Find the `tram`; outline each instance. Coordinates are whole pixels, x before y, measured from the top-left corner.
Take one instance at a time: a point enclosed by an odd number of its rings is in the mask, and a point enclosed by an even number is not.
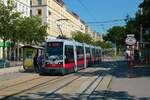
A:
[[[23,67],[25,71],[34,71],[35,69],[34,70],[34,65],[33,61],[35,56],[39,56],[43,54],[44,47],[43,49],[42,45],[40,48],[40,46],[26,45],[22,47],[23,49]]]
[[[47,73],[60,73],[64,75],[64,74],[72,72],[76,72],[81,69],[85,68],[90,65],[98,63],[102,62],[101,61],[101,48],[99,47],[94,46],[83,43],[78,42],[70,40],[59,39],[56,39],[52,40],[47,40],[45,44],[43,65],[42,66],[40,70],[40,75]]]

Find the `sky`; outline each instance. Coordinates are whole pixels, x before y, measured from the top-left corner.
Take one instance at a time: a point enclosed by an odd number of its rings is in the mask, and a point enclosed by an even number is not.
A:
[[[121,26],[125,25],[125,22],[122,20],[119,19],[125,19],[127,15],[134,17],[136,12],[137,12],[139,8],[138,9],[139,4],[143,2],[145,0],[64,0],[64,1],[66,5],[68,10],[71,11],[72,11],[78,14],[82,20],[86,22],[87,25],[91,27],[93,31],[98,32],[102,34],[105,34],[109,28],[111,28],[113,26],[121,25]],[[100,23],[96,24],[92,24],[88,22],[102,22]],[[121,20],[119,21],[113,21],[115,20]],[[106,21],[108,23],[102,23]]]

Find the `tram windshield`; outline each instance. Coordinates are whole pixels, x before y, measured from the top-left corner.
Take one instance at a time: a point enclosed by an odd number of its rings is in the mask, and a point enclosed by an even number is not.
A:
[[[63,43],[61,42],[49,42],[47,43],[46,54],[46,59],[49,60],[62,60],[63,58]]]

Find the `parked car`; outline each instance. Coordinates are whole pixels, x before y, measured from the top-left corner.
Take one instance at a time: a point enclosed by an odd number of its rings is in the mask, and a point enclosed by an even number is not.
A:
[[[9,61],[4,59],[0,59],[0,68],[9,67],[10,67],[10,62]]]

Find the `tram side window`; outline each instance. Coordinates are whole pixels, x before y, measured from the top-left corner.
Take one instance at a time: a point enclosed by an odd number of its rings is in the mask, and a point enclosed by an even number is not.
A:
[[[84,48],[86,49],[86,55],[89,59],[90,55],[90,48],[88,47]]]
[[[98,49],[96,49],[96,56],[98,56]]]
[[[82,46],[77,46],[77,59],[79,60],[84,58],[84,50]]]
[[[73,46],[67,45],[65,47],[65,57],[66,55],[65,63],[70,63],[74,62],[74,51],[73,53],[74,49],[73,51]]]
[[[97,49],[97,54],[99,57],[100,54],[99,49]]]
[[[99,51],[99,56],[101,56],[101,52],[99,48],[98,53]]]
[[[100,49],[99,53],[100,51],[100,56],[102,56],[101,53],[102,55],[102,51]]]
[[[92,55],[95,56],[95,50],[96,49],[92,48]]]

